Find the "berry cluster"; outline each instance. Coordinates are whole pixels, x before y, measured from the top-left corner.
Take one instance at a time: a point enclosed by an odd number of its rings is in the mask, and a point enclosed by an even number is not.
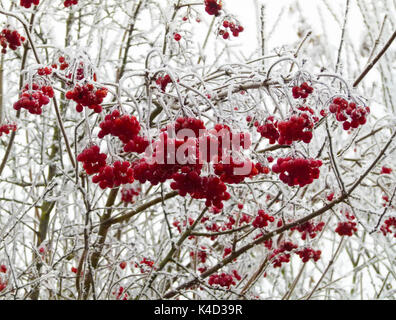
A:
[[[140,264],[135,263],[135,266],[140,268],[141,273],[145,273],[150,271],[150,269],[155,269],[154,265],[154,261],[150,260],[145,257],[138,263]]]
[[[82,162],[83,162],[83,167],[88,175],[90,175],[98,173],[106,166],[106,161],[107,155],[103,153],[100,153],[100,148],[96,145],[94,145],[88,148],[87,148],[81,153],[77,156],[77,161]]]
[[[4,290],[7,286],[8,285],[7,281],[3,281],[0,277],[0,292]]]
[[[64,2],[64,6],[66,7],[70,7],[74,5],[77,5],[78,4],[78,0],[65,0]]]
[[[165,164],[149,163],[144,159],[140,159],[133,162],[132,165],[134,172],[134,178],[143,184],[148,180],[152,185],[156,185],[162,183],[169,179],[171,179],[173,174],[179,170],[178,166],[170,164]]]
[[[93,84],[86,84],[81,87],[78,83],[74,88],[74,89],[66,93],[66,97],[67,99],[75,101],[77,104],[76,108],[77,112],[82,112],[84,106],[95,111],[96,113],[100,113],[102,111],[102,107],[100,104],[102,103],[108,92],[106,88],[102,88],[95,90]]]
[[[117,300],[121,300],[122,297],[122,300],[127,300],[128,298],[128,294],[126,293],[124,293],[124,287],[120,286],[117,291],[115,291],[114,290],[113,295],[117,297],[116,298]]]
[[[271,259],[274,267],[274,268],[281,267],[283,263],[287,263],[290,262],[290,254],[284,252],[290,252],[298,247],[297,245],[289,241],[285,241],[287,242],[282,242],[279,248],[273,250],[272,254],[269,257],[270,261]]]
[[[273,216],[271,216],[263,211],[265,210],[260,209],[259,211],[258,209],[258,214],[257,216],[252,223],[253,227],[258,228],[262,228],[268,226],[269,221],[270,222],[274,222],[275,220]]]
[[[52,73],[52,68],[50,67],[46,67],[38,69],[37,74],[41,76],[51,75]]]
[[[256,163],[255,166],[258,172],[258,173],[267,174],[271,171],[270,170],[269,167],[264,165],[260,163]]]
[[[125,203],[133,203],[135,202],[134,198],[140,194],[141,189],[139,188],[136,189],[132,188],[123,188],[121,191],[121,201]]]
[[[319,260],[321,256],[321,251],[319,250],[316,251],[309,247],[307,247],[300,250],[297,250],[296,252],[302,260],[303,263],[305,263],[309,261],[311,259],[313,259],[315,262]]]
[[[134,139],[139,133],[141,128],[139,123],[135,116],[121,115],[119,110],[115,110],[110,114],[106,115],[104,121],[100,123],[101,130],[98,135],[99,138],[103,138],[105,136],[109,134],[117,137],[125,144]]]
[[[241,278],[237,271],[233,269],[233,275],[224,273],[211,275],[208,282],[210,286],[214,285],[218,285],[222,287],[226,287],[228,290],[232,285],[236,285],[236,280],[235,282],[234,278],[239,281]]]
[[[202,246],[201,245],[201,249],[197,250],[196,254],[195,252],[194,251],[190,252],[190,255],[193,259],[195,256],[196,255],[197,259],[200,263],[205,263],[207,259],[207,254],[206,247]]]
[[[292,227],[291,230],[295,230],[300,231],[302,240],[306,240],[308,235],[311,239],[315,238],[318,232],[322,231],[323,228],[325,224],[324,222],[320,222],[317,224],[313,223],[315,222],[308,221],[295,227]]]
[[[185,129],[193,130],[194,134],[194,138],[202,136],[203,133],[206,128],[203,121],[199,119],[187,117],[182,118],[181,116],[181,118],[177,118],[175,122],[173,124],[169,124],[166,128],[161,129],[161,131],[165,131],[172,132],[174,129],[176,136],[181,130]],[[181,137],[186,140],[186,136]]]
[[[339,234],[341,236],[352,236],[357,230],[357,223],[353,221],[356,218],[352,215],[349,215],[347,212],[346,215],[347,221],[341,222],[339,222],[337,227],[335,230],[335,232]]]
[[[173,123],[162,129],[158,139],[152,142],[153,152],[149,158],[143,158],[132,163],[135,179],[143,183],[149,181],[153,186],[172,178],[171,188],[178,191],[181,196],[189,195],[195,199],[205,199],[206,206],[218,209],[223,209],[223,202],[231,198],[224,183],[238,183],[261,172],[259,168],[248,159],[236,160],[230,156],[232,142],[234,150],[249,148],[251,144],[250,135],[243,133],[232,133],[228,125],[216,124],[213,129],[207,130],[202,120],[194,118],[183,117],[178,119]],[[217,161],[213,164],[214,173],[218,176],[200,176],[204,162],[210,163],[213,159]],[[177,138],[170,138],[175,134]]]
[[[279,158],[276,163],[272,168],[273,172],[280,174],[279,179],[290,186],[300,185],[298,186],[303,187],[308,184],[311,184],[314,180],[319,178],[320,171],[319,168],[322,164],[321,160],[298,158],[286,157],[288,158]]]
[[[332,192],[326,196],[326,198],[328,201],[332,201],[334,198],[335,194],[336,193]]]
[[[278,140],[279,144],[286,145],[291,145],[293,141],[302,141],[308,144],[311,140],[313,135],[312,136],[313,123],[310,119],[308,113],[302,113],[299,115],[294,115],[288,120],[278,122],[277,127],[279,131],[279,135],[280,135]]]
[[[220,15],[220,11],[222,8],[222,2],[217,0],[206,0],[204,1],[205,7],[205,11],[210,15],[218,16]]]
[[[11,130],[12,131],[16,131],[17,129],[17,128],[16,124],[2,124],[4,125],[0,125],[0,137],[4,134],[9,134]]]
[[[333,99],[333,103],[329,107],[329,112],[336,114],[336,120],[343,123],[343,129],[348,130],[351,128],[357,128],[361,125],[364,125],[366,122],[366,115],[371,112],[369,107],[365,107],[359,106],[354,102],[350,102],[340,97],[336,97],[338,98]]]
[[[30,8],[32,4],[37,6],[38,5],[39,5],[40,0],[20,0],[20,5],[26,8]]]
[[[230,36],[230,32],[234,37],[238,37],[240,33],[244,31],[244,28],[240,24],[232,22],[233,21],[224,20],[221,26],[225,28],[219,30],[219,35],[221,35],[225,40],[229,38]],[[230,31],[227,30],[229,29]]]
[[[163,77],[158,77],[156,81],[156,84],[161,87],[162,92],[165,92],[168,85],[168,84],[172,83],[171,77],[168,74]]]
[[[26,39],[17,32],[19,31],[7,29],[3,29],[0,34],[0,44],[2,47],[2,51],[1,51],[4,55],[7,51],[7,46],[12,50],[16,50],[25,40]]]
[[[184,195],[190,194],[192,198],[197,199],[206,199],[205,205],[208,207],[215,206],[216,208],[223,209],[223,201],[226,201],[230,199],[230,194],[226,191],[227,189],[226,185],[217,177],[213,176],[203,177],[199,176],[197,172],[193,171],[186,174],[180,173],[176,173],[172,175],[174,182],[171,183],[171,188],[178,191],[181,196],[186,196]]]
[[[68,69],[69,65],[66,61],[65,57],[61,56],[58,59],[58,60],[60,64],[59,69],[62,70]],[[59,66],[55,63],[51,66],[55,69],[59,68],[58,67]],[[79,80],[81,80],[80,78]]]
[[[103,167],[99,173],[93,177],[92,182],[94,183],[98,183],[101,189],[111,188],[120,186],[122,184],[126,184],[134,182],[133,171],[131,167],[130,163],[126,161],[123,162],[119,161],[115,161],[112,166],[107,165]]]
[[[42,114],[42,106],[46,105],[50,102],[50,98],[54,98],[54,92],[52,86],[44,86],[40,87],[37,84],[33,83],[32,88],[32,93],[29,89],[29,85],[26,85],[23,90],[22,94],[19,100],[14,103],[13,107],[15,110],[19,110],[22,108],[26,109],[32,114]]]
[[[259,172],[254,164],[248,159],[243,159],[236,162],[232,156],[228,156],[220,163],[214,165],[215,174],[218,175],[223,182],[231,184],[238,184],[242,182],[246,178],[250,178],[258,174]]]
[[[277,123],[275,121],[274,123],[274,118],[275,117],[272,116],[268,117],[263,125],[259,125],[259,123],[255,121],[255,125],[257,128],[257,132],[259,132],[260,133],[262,137],[269,139],[270,144],[274,144],[278,139],[280,135],[276,127],[277,127]]]
[[[384,222],[380,229],[383,234],[383,235],[387,235],[388,233],[392,234],[393,233],[395,238],[396,236],[396,219],[395,217],[391,217],[384,221]],[[393,231],[391,230],[392,227],[395,230]]]
[[[294,86],[292,89],[292,93],[294,98],[296,99],[301,98],[305,99],[306,98],[311,94],[312,94],[314,89],[311,86],[310,87],[306,81],[299,86]]]
[[[136,136],[135,137],[126,144],[125,143],[124,150],[126,152],[130,152],[141,153],[145,152],[148,146],[149,146],[149,142],[146,137]]]
[[[383,166],[381,170],[381,174],[391,174],[392,170],[393,169]]]

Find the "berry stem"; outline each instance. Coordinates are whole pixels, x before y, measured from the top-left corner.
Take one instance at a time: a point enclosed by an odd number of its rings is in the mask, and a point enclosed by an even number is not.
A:
[[[307,300],[309,300],[317,289],[326,274],[335,261],[342,247],[343,242],[345,237],[343,236],[341,239],[339,244],[334,254],[328,264],[326,268],[322,274],[319,280],[309,295],[308,294]]]

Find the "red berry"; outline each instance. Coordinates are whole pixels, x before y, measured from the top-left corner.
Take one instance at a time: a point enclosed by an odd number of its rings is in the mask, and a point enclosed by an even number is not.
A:
[[[174,36],[174,40],[176,41],[180,41],[182,37],[181,36],[180,34],[176,33]]]

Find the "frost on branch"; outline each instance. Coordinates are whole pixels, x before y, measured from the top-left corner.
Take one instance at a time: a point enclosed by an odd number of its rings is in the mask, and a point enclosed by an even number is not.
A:
[[[395,223],[395,100],[389,93],[395,81],[394,52],[389,50],[365,76],[364,66],[375,58],[390,35],[388,20],[381,31],[371,10],[361,10],[370,30],[363,34],[372,53],[364,51],[350,33],[348,16],[343,41],[331,39],[325,32],[333,16],[342,17],[345,8],[336,4],[317,4],[323,18],[323,30],[300,20],[308,11],[295,4],[264,6],[258,12],[246,5],[249,18],[227,1],[105,1],[100,2],[60,1],[18,1],[11,13],[2,2],[0,14],[8,19],[1,27],[0,43],[4,51],[1,70],[0,163],[0,298],[10,299],[235,299],[378,298],[392,298],[394,257]],[[32,14],[38,15],[30,29],[29,22]],[[273,6],[282,13],[266,13]],[[377,4],[379,12],[386,12],[382,4]]]

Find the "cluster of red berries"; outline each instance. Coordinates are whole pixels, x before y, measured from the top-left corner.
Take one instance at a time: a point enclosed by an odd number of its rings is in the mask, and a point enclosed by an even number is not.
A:
[[[125,203],[133,203],[135,202],[134,198],[140,194],[141,189],[139,188],[136,189],[132,188],[123,188],[121,191],[121,201]]]
[[[169,179],[171,179],[173,174],[179,170],[179,166],[168,164],[149,163],[144,159],[140,159],[133,162],[132,165],[134,172],[134,176],[136,180],[143,184],[148,180],[152,185],[156,185],[162,183]]]
[[[206,0],[204,1],[205,7],[205,11],[210,15],[218,16],[220,15],[220,11],[222,8],[222,2],[217,0]]]
[[[205,263],[207,259],[207,254],[206,247],[202,246],[201,245],[201,249],[197,250],[196,254],[194,251],[191,251],[190,253],[190,257],[194,258],[195,256],[195,254],[197,258],[200,263]]]
[[[252,223],[253,227],[258,228],[262,228],[268,226],[269,221],[270,222],[274,222],[275,220],[275,218],[266,213],[265,212],[264,210],[260,209],[259,211],[258,209],[258,214]]]
[[[139,264],[134,263],[136,267],[140,267],[140,269],[141,273],[145,273],[150,271],[150,269],[155,269],[154,265],[154,261],[150,260],[145,257],[139,263]]]
[[[269,257],[270,261],[271,259],[274,267],[274,268],[281,267],[283,263],[287,263],[290,262],[290,254],[284,252],[290,252],[298,247],[297,245],[289,241],[284,241],[286,242],[282,242],[279,248],[273,250],[272,254]]]
[[[380,229],[383,234],[383,235],[387,235],[388,233],[392,234],[393,233],[395,238],[396,236],[396,217],[391,217],[384,221],[384,222]],[[393,231],[391,230],[392,227],[395,230]]]
[[[32,4],[37,6],[38,5],[39,5],[40,0],[20,0],[20,5],[26,8],[30,8]]]
[[[391,174],[392,170],[393,169],[383,166],[381,170],[381,174]]]
[[[0,277],[0,292],[4,290],[7,286],[8,285],[7,281],[3,281]]]
[[[122,161],[115,161],[112,166],[108,165],[102,168],[100,172],[92,178],[92,183],[98,183],[101,189],[111,188],[120,186],[122,184],[126,184],[134,182],[133,171],[129,162],[125,161],[121,162]]]
[[[383,207],[386,207],[390,201],[389,197],[387,196],[389,195],[383,195],[382,198],[383,201],[384,199],[385,203],[383,203]]]
[[[78,0],[66,0],[64,1],[64,5],[65,7],[69,7],[75,5],[79,4],[78,3]]]
[[[60,62],[59,68],[60,70],[64,70],[68,68],[69,66],[69,65],[66,61],[65,57],[61,56],[58,58],[59,64]],[[55,63],[51,65],[52,68],[57,69],[58,67],[59,66]],[[76,80],[80,80],[82,79],[78,79]]]
[[[6,279],[3,280],[0,276],[0,292],[4,290],[7,287],[8,283]],[[0,273],[2,273],[6,274],[7,272],[7,267],[4,265],[0,265]]]
[[[250,135],[243,133],[232,133],[230,128],[226,125],[216,124],[212,130],[206,130],[203,120],[185,117],[179,118],[173,123],[162,129],[158,140],[152,141],[153,153],[150,159],[141,159],[134,162],[133,167],[135,179],[143,183],[147,181],[154,185],[164,182],[169,179],[175,180],[171,183],[171,188],[178,191],[181,196],[189,195],[195,199],[205,199],[208,207],[224,208],[222,202],[231,198],[224,183],[239,183],[247,177],[251,177],[259,173],[262,168],[265,172],[264,166],[260,169],[249,160],[244,159],[238,162],[229,155],[231,141],[235,150],[245,149],[251,146]],[[210,162],[216,158],[217,163],[213,165],[214,171],[219,177],[214,176],[202,177],[201,172],[204,162]],[[217,154],[213,154],[212,145],[216,145]],[[183,153],[177,151],[183,146]],[[169,138],[175,134],[178,138]]]
[[[335,230],[336,234],[337,233],[341,236],[352,236],[357,230],[357,223],[353,221],[356,218],[352,215],[349,215],[349,213],[346,213],[346,215],[347,221],[339,222],[337,227]]]
[[[258,173],[267,174],[271,171],[270,170],[269,167],[264,165],[260,163],[256,163],[255,166],[258,172]]]
[[[332,201],[334,198],[335,194],[336,193],[332,192],[326,196],[326,198],[328,201]]]
[[[239,151],[241,148],[246,150],[250,147],[252,143],[251,139],[250,134],[246,132],[242,132],[234,133],[229,126],[221,124],[216,124],[213,129],[209,131],[210,134],[214,133],[215,139],[217,140],[216,144],[218,145],[218,152],[217,156],[216,160],[221,161],[222,158],[230,153],[230,147],[232,147],[234,151]],[[210,153],[211,157],[216,156]],[[208,143],[208,148],[210,145]]]
[[[17,32],[19,31],[7,29],[3,29],[0,34],[0,44],[2,47],[2,51],[1,51],[4,55],[7,51],[7,46],[12,50],[16,50],[25,40],[26,39]]]
[[[110,114],[106,115],[104,121],[100,123],[101,130],[98,135],[99,138],[103,138],[105,136],[109,134],[118,137],[124,144],[124,152],[130,152],[143,153],[146,149],[148,147],[149,143],[146,137],[137,136],[141,130],[141,126],[135,116],[121,115],[119,110],[115,110]]]
[[[303,263],[305,263],[309,261],[311,259],[313,259],[315,262],[319,260],[321,256],[321,250],[318,250],[316,251],[309,247],[307,247],[300,250],[297,250],[296,252],[302,260]]]
[[[236,162],[232,156],[228,156],[219,163],[214,165],[215,174],[218,175],[223,182],[231,184],[238,184],[245,180],[245,178],[251,178],[257,175],[259,172],[255,165],[248,159],[243,159]]]
[[[99,138],[103,138],[105,136],[109,134],[117,137],[125,144],[134,139],[139,133],[141,128],[139,123],[135,116],[121,115],[119,110],[115,110],[110,114],[106,115],[104,121],[100,123],[101,130],[98,135]]]
[[[9,134],[11,130],[12,131],[16,131],[17,129],[17,128],[16,124],[2,124],[4,125],[0,125],[0,137],[4,134]]]
[[[311,94],[313,93],[313,87],[309,86],[307,82],[305,82],[300,85],[301,86],[294,86],[292,89],[292,93],[294,98],[296,99],[301,98],[305,99],[306,98]]]
[[[117,297],[116,298],[117,300],[121,300],[122,297],[122,300],[127,300],[128,298],[128,294],[126,293],[124,293],[124,287],[120,286],[117,291],[115,291],[114,290],[113,295]]]
[[[50,67],[46,67],[38,69],[37,74],[41,76],[51,75],[52,73],[52,68]]]
[[[306,143],[310,143],[312,136],[313,123],[310,119],[308,113],[302,113],[299,115],[294,115],[288,120],[278,122],[277,127],[279,132],[279,136],[278,143],[282,145],[291,145],[293,141],[302,141]]]
[[[319,178],[320,171],[319,168],[322,164],[321,160],[298,158],[286,157],[288,158],[279,158],[276,164],[272,168],[273,172],[280,174],[279,179],[290,186],[300,185],[298,186],[303,187],[306,185],[311,184],[314,180]]]
[[[329,107],[329,112],[336,114],[336,120],[343,123],[343,129],[348,130],[351,128],[357,128],[361,125],[364,125],[366,122],[366,115],[371,112],[369,107],[365,107],[359,106],[354,102],[348,102],[347,100],[340,97],[336,97],[338,98],[333,99],[333,103]]]
[[[274,144],[278,139],[280,135],[277,129],[277,122],[274,122],[274,118],[275,117],[272,116],[268,117],[263,125],[259,125],[258,121],[253,124],[257,127],[257,132],[259,132],[260,133],[262,137],[269,139],[269,144]]]
[[[141,153],[145,152],[148,146],[149,146],[149,142],[146,137],[139,136],[135,136],[135,137],[126,144],[125,143],[124,150],[126,152],[130,152]]]
[[[175,220],[172,224],[173,226],[177,228],[178,232],[181,233],[182,231],[182,227],[186,227],[187,225],[187,220],[190,226],[194,223],[194,219],[193,219],[190,217],[188,217],[188,220],[184,219],[182,225],[181,224],[179,220]],[[202,223],[206,222],[204,221],[205,218],[204,216]],[[208,219],[207,217],[206,219]]]
[[[318,232],[321,232],[325,224],[324,222],[320,222],[317,224],[313,223],[315,222],[308,221],[295,227],[292,227],[291,230],[296,230],[300,232],[302,240],[306,240],[308,235],[312,239],[316,237]]]
[[[87,148],[80,153],[77,157],[77,161],[82,162],[83,162],[83,167],[87,174],[90,175],[98,173],[106,166],[106,163],[107,155],[103,153],[100,153],[100,149],[98,145],[94,145],[88,148]]]
[[[176,173],[172,175],[174,182],[171,183],[171,188],[178,191],[181,196],[185,196],[186,194],[190,194],[192,198],[197,199],[206,199],[205,204],[208,207],[215,206],[216,208],[223,209],[223,201],[226,201],[230,199],[230,195],[227,191],[227,187],[219,178],[214,176],[201,177],[197,172],[193,171],[186,174],[180,173]]]
[[[52,86],[43,86],[41,87],[33,82],[32,89],[33,92],[30,92],[28,83],[24,88],[21,96],[19,100],[14,103],[13,107],[15,110],[19,110],[22,108],[26,109],[32,114],[42,114],[42,106],[46,105],[50,102],[50,98],[54,98],[54,92]]]
[[[100,104],[102,103],[108,92],[106,88],[102,88],[95,90],[93,84],[86,84],[81,87],[78,83],[74,88],[74,89],[66,93],[66,97],[67,99],[75,101],[77,104],[76,108],[77,112],[82,112],[84,106],[95,111],[96,113],[100,113],[102,111],[102,107]]]
[[[210,286],[214,285],[218,285],[222,287],[226,287],[228,290],[232,285],[236,285],[236,281],[234,280],[240,281],[241,277],[236,270],[232,270],[232,274],[228,274],[224,273],[211,275],[208,282]]]
[[[156,80],[156,84],[161,87],[162,92],[165,92],[166,88],[168,85],[168,84],[172,83],[172,81],[171,77],[167,74],[163,77],[158,77]]]
[[[181,130],[185,129],[193,130],[194,134],[194,138],[199,137],[203,135],[204,131],[206,128],[203,121],[199,119],[195,118],[187,117],[181,117],[176,119],[176,120],[173,124],[169,124],[166,128],[161,129],[161,131],[165,131],[172,132],[174,129],[176,136]],[[187,137],[182,137],[186,140]]]
[[[231,33],[234,37],[238,37],[240,35],[238,34],[244,31],[244,30],[243,26],[234,23],[227,20],[225,20],[224,22],[223,20],[222,26],[225,28],[219,30],[219,35],[221,35],[225,40],[229,38]],[[230,31],[229,33],[228,29],[230,29]]]

